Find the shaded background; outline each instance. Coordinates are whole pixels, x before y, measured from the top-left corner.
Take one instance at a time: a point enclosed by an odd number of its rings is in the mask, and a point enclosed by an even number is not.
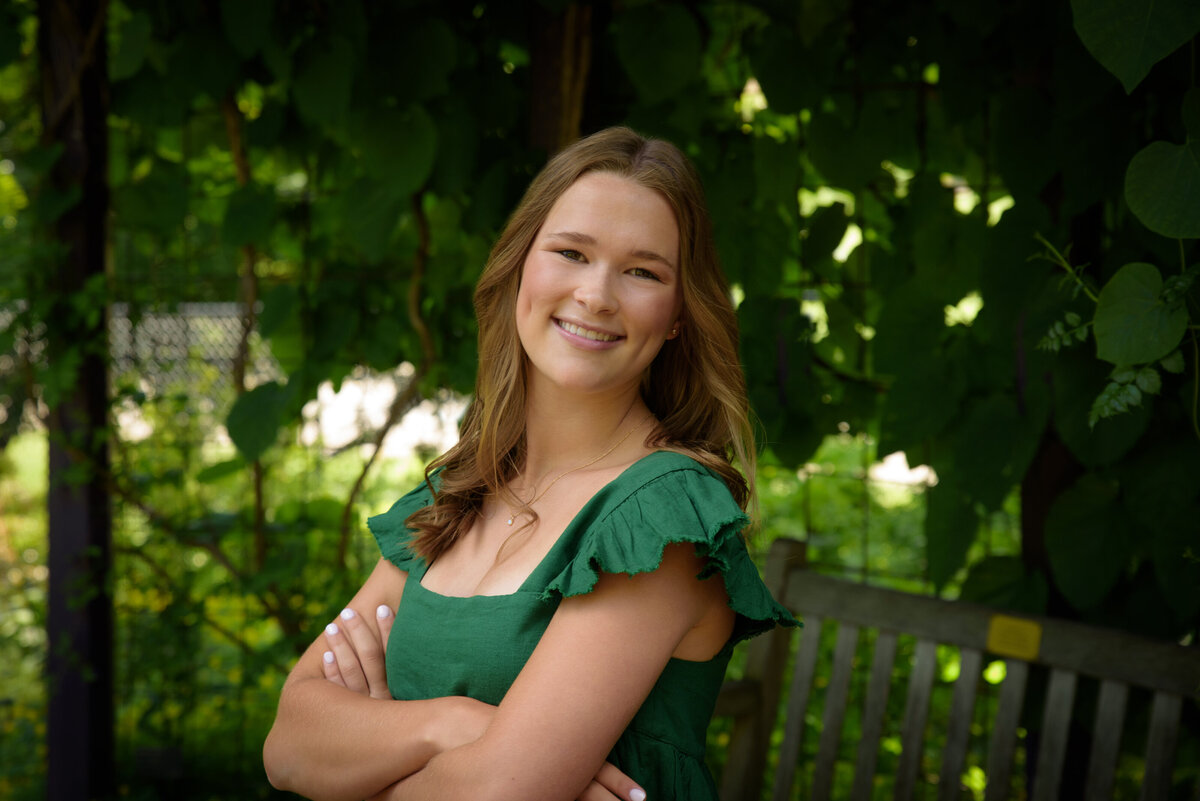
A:
[[[496,232],[546,155],[582,134],[619,122],[679,144],[701,169],[742,328],[743,359],[762,436],[763,524],[750,539],[757,553],[776,535],[806,536],[818,570],[1194,643],[1200,618],[1199,246],[1200,228],[1200,91],[1196,87],[1200,7],[1191,1],[1075,0],[1071,3],[825,0],[734,2],[319,2],[14,0],[0,8],[0,722],[0,797],[267,797],[258,754],[287,665],[359,584],[376,555],[361,523],[412,484],[423,460],[444,448],[475,372],[472,288]],[[1200,766],[1195,703],[1186,710],[1182,758]],[[982,785],[977,759],[962,792]],[[721,762],[722,727],[715,726],[711,752]],[[1121,775],[1136,787],[1136,758]]]

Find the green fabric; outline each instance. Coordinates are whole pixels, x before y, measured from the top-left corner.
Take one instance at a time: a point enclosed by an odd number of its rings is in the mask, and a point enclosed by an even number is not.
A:
[[[771,598],[747,552],[740,533],[747,521],[720,478],[687,456],[657,451],[632,465],[585,504],[538,567],[514,594],[501,596],[443,597],[420,585],[427,565],[409,550],[410,533],[403,521],[414,511],[431,502],[431,490],[425,483],[399,500],[389,511],[367,521],[385,557],[410,574],[394,624],[387,653],[388,684],[394,698],[412,700],[462,694],[497,705],[535,648],[562,598],[591,592],[600,572],[637,574],[658,568],[665,544],[690,541],[706,563],[701,578],[721,574],[736,618],[733,636],[719,654],[705,663],[671,659],[640,710],[616,744],[609,759],[644,787],[650,799],[715,800],[718,794],[705,762],[705,733],[734,643],[780,624],[797,625],[791,615]]]

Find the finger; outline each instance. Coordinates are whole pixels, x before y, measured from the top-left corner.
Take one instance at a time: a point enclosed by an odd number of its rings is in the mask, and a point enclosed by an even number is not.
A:
[[[615,795],[597,781],[593,779],[588,786],[578,798],[577,801],[623,801],[620,796]]]
[[[363,621],[352,608],[347,608],[342,611],[340,625],[344,633],[351,643],[357,655],[359,666],[364,676],[370,695],[375,698],[391,698],[387,688],[385,663],[377,629]]]
[[[636,782],[615,766],[606,761],[597,774],[594,781],[603,787],[616,797],[625,801],[646,801],[646,793]]]
[[[336,621],[331,623],[325,628],[325,637],[330,650],[334,653],[339,670],[347,688],[363,694],[369,694],[368,683],[360,665],[359,658],[352,645]]]
[[[376,611],[378,628],[380,634],[381,646],[386,658],[387,647],[390,634],[394,621],[394,616],[391,609],[388,605],[384,604],[378,607]]]
[[[324,651],[322,658],[322,669],[325,678],[330,681],[343,687],[346,686],[338,667],[334,653],[331,651]]]

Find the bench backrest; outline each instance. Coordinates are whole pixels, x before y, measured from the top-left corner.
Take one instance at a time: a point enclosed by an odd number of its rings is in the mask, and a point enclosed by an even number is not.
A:
[[[810,784],[798,796],[813,801],[832,798],[844,723],[852,706],[857,708],[859,728],[848,797],[843,783],[839,798],[871,799],[885,729],[899,732],[899,754],[894,756],[892,798],[910,800],[922,773],[921,762],[938,663],[938,646],[956,649],[960,667],[953,687],[948,718],[933,737],[941,753],[937,798],[958,800],[974,721],[978,736],[986,737],[985,801],[1009,798],[1015,753],[1026,743],[1032,752],[1023,754],[1032,781],[1027,797],[1033,801],[1059,799],[1077,688],[1090,677],[1099,681],[1083,798],[1110,800],[1131,690],[1140,708],[1143,696],[1150,698],[1140,797],[1152,801],[1168,798],[1182,707],[1200,700],[1200,649],[1055,619],[1001,614],[985,607],[871,587],[805,570],[803,542],[782,539],[772,544],[765,577],[775,596],[805,622],[801,631],[778,630],[751,642],[744,679],[726,683],[717,711],[734,717],[721,788],[723,801],[759,801],[781,698],[785,698],[783,733],[768,797],[775,801],[792,798],[807,720],[815,720],[814,701],[820,694],[820,729],[814,757],[805,757]],[[1049,670],[1037,737],[1023,738],[1019,725],[1033,666]],[[1003,659],[1005,668],[985,731],[979,732],[976,704],[984,663]],[[898,652],[912,656],[901,717],[896,697],[891,705],[900,720],[887,720]],[[874,635],[869,668],[855,660],[862,631]],[[833,638],[832,655],[821,655],[821,643]],[[852,674],[864,688],[850,693]]]

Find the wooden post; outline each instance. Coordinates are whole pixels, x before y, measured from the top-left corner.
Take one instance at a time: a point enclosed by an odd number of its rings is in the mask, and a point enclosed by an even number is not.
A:
[[[579,138],[584,99],[591,62],[592,7],[590,3],[573,2],[560,12],[551,11],[532,3],[530,29],[531,63],[530,144],[552,155]]]
[[[108,473],[107,302],[103,292],[94,297],[100,309],[83,309],[70,302],[104,272],[106,227],[109,205],[107,178],[107,107],[105,0],[39,0],[37,13],[44,144],[63,148],[43,190],[58,193],[79,192],[79,201],[54,221],[43,221],[47,236],[62,247],[60,255],[47,268],[55,277],[47,335],[48,355],[52,361],[71,353],[82,358],[71,383],[60,388],[49,414],[49,556],[47,796],[52,801],[81,801],[111,797],[115,788],[113,726],[113,617],[111,593],[111,509],[105,483]]]

